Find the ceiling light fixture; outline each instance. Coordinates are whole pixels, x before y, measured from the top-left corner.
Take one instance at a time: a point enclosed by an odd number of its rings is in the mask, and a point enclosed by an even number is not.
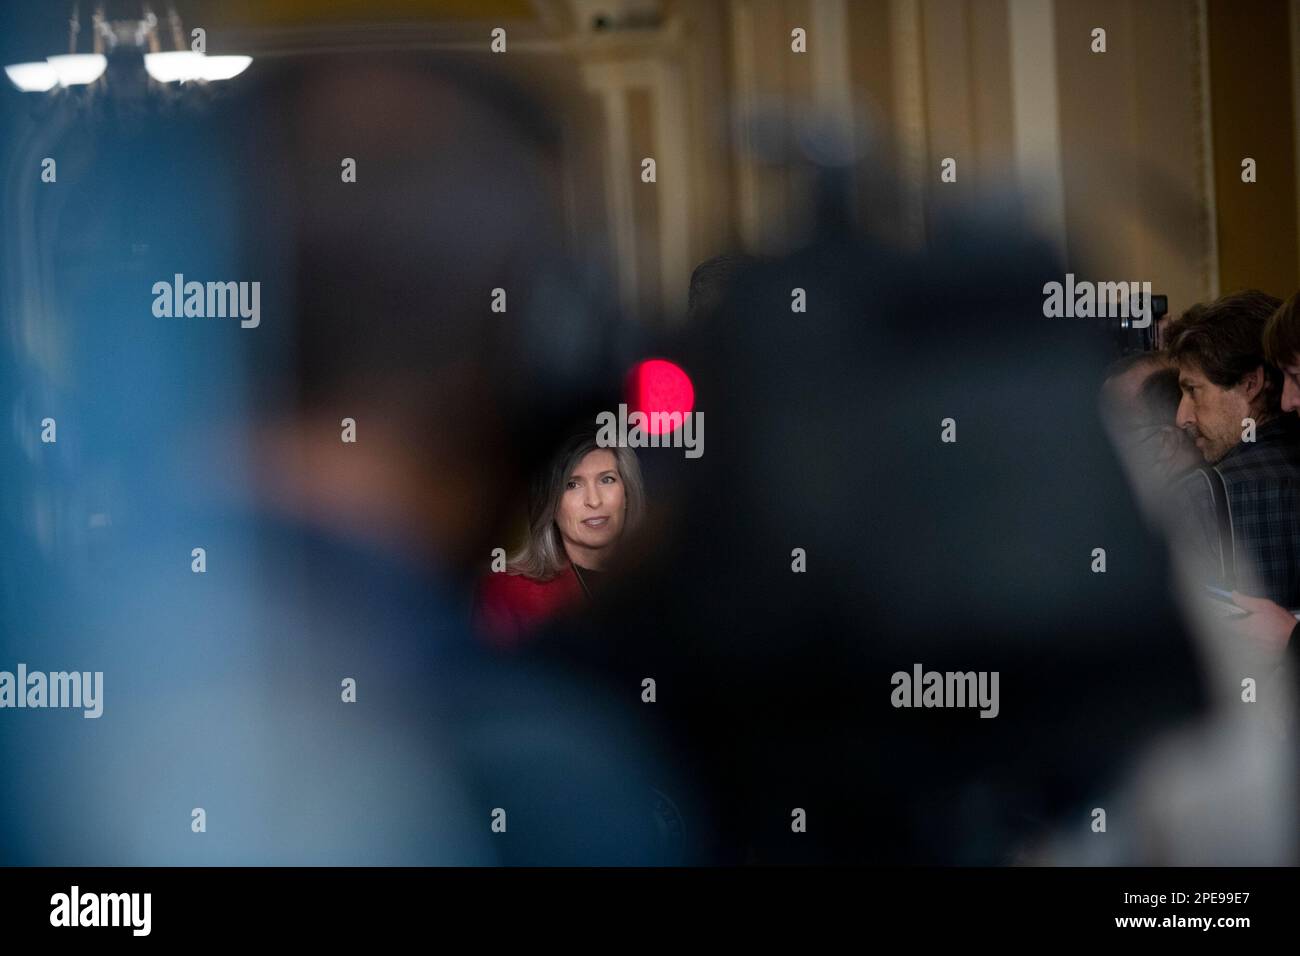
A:
[[[43,93],[75,87],[92,87],[104,78],[109,66],[108,53],[142,53],[145,70],[150,78],[160,84],[226,81],[244,72],[252,62],[252,57],[243,55],[214,55],[184,48],[182,23],[174,8],[169,6],[168,15],[174,49],[167,51],[161,49],[157,18],[147,3],[142,5],[142,14],[139,20],[107,20],[101,3],[93,14],[93,53],[78,53],[76,47],[80,26],[79,7],[74,4],[69,22],[69,53],[50,56],[43,62],[26,62],[5,66],[5,73],[17,89],[23,92]]]

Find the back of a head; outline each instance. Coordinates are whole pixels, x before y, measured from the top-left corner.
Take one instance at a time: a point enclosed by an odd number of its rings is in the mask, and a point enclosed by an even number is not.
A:
[[[495,90],[491,74],[416,57],[323,59],[282,67],[249,94],[254,148],[247,161],[246,223],[265,264],[284,263],[290,281],[281,288],[295,321],[289,324],[300,398],[307,403],[330,401],[360,389],[406,394],[408,405],[430,397],[442,376],[468,364],[487,363],[478,378],[489,379],[509,355],[513,317],[524,314],[544,261],[539,252],[559,244],[559,220],[546,170],[554,147],[537,111],[507,87]],[[510,306],[504,314],[490,311],[492,289],[506,288]],[[472,405],[442,416],[449,424]]]
[[[828,239],[748,272],[689,350],[698,404],[716,423],[708,452],[690,472],[686,508],[662,566],[592,631],[618,626],[621,640],[598,645],[674,690],[683,761],[691,761],[727,822],[717,860],[737,861],[750,849],[763,861],[1001,862],[1044,821],[1098,792],[1152,730],[1191,712],[1199,700],[1195,662],[1175,615],[1160,544],[1145,530],[1095,410],[1108,344],[1088,323],[1014,321],[1041,310],[1043,277],[1061,271],[1042,246],[1028,245],[1013,232],[970,227],[911,257],[865,242]],[[1007,708],[997,720],[891,709],[890,675],[916,666],[1000,671]],[[779,822],[790,806],[815,806],[838,823],[833,833],[792,835]],[[817,332],[789,320],[789,289],[818,290]],[[1088,552],[1101,540],[1128,560],[1126,575],[1088,573]],[[792,548],[806,554],[806,573],[792,573]]]
[[[691,275],[688,297],[688,315],[692,321],[709,314],[717,309],[724,299],[737,275],[758,261],[755,257],[741,253],[726,253],[705,260],[697,265]]]
[[[1178,408],[1182,397],[1178,371],[1173,368],[1160,368],[1150,374],[1142,384],[1138,394],[1138,402],[1139,424],[1144,425],[1174,426]]]
[[[1295,365],[1300,354],[1300,292],[1296,292],[1269,317],[1264,332],[1264,353],[1268,362],[1280,369]]]
[[[424,501],[450,501],[456,555],[472,555],[493,537],[503,502],[521,496],[522,461],[529,451],[531,415],[553,398],[545,360],[531,344],[561,317],[572,325],[586,313],[558,307],[579,300],[568,259],[556,176],[559,142],[552,111],[511,79],[474,62],[413,55],[306,57],[271,65],[239,98],[218,110],[217,120],[247,131],[238,192],[244,274],[261,279],[265,321],[249,338],[246,353],[261,422],[282,416],[314,431],[352,415],[373,442],[381,425],[420,471],[415,479],[432,486]],[[477,515],[467,531],[458,515]]]
[[[1115,419],[1118,426],[1123,427],[1125,421],[1140,414],[1139,397],[1141,390],[1151,375],[1169,362],[1163,352],[1142,351],[1126,353],[1112,363],[1106,373],[1102,389],[1102,405],[1108,416]]]

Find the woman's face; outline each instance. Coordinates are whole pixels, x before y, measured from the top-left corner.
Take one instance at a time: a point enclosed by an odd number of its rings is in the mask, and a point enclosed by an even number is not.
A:
[[[556,515],[556,522],[571,559],[576,558],[582,564],[583,550],[597,551],[615,544],[623,531],[625,516],[625,489],[614,452],[598,448],[586,454],[573,470],[566,483]]]

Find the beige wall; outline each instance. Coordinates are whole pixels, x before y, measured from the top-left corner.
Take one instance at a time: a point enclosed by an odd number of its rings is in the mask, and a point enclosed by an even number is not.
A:
[[[1067,235],[1071,264],[1108,279],[1152,281],[1154,290],[1168,294],[1171,314],[1213,294],[1216,284],[1206,172],[1210,160],[1203,113],[1203,16],[1198,4],[1183,0],[1099,0],[1085,4],[1056,3],[1058,84]],[[1107,53],[1091,52],[1091,30],[1106,29]]]
[[[1250,3],[1207,0],[1209,66],[1212,104],[1230,104],[1229,108],[1214,110],[1213,139],[1219,261],[1224,290],[1256,286],[1280,296],[1289,295],[1297,286],[1296,193],[1289,10],[1287,3]],[[1258,179],[1256,183],[1242,183],[1241,162],[1246,156],[1256,160]]]
[[[1257,283],[1282,296],[1297,285],[1296,181],[1288,3],[1239,4],[1229,0],[864,0],[719,0],[666,4],[669,19],[682,25],[679,50],[662,54],[682,76],[687,104],[689,221],[685,227],[689,264],[734,247],[773,252],[799,241],[809,223],[799,177],[750,153],[757,129],[741,125],[741,137],[726,151],[715,133],[729,115],[766,105],[769,118],[792,132],[819,104],[878,134],[876,165],[862,168],[855,200],[865,225],[905,242],[921,242],[945,206],[997,198],[1023,181],[1041,186],[1043,213],[1028,222],[1053,234],[1071,270],[1101,278],[1150,281],[1169,297],[1172,312],[1227,289]],[[1265,159],[1268,176],[1253,186],[1239,183],[1240,155]],[[808,55],[790,53],[790,30],[797,25],[809,30]],[[883,168],[900,174],[899,188],[884,194],[872,182]],[[939,162],[946,156],[958,160],[958,183],[939,183]],[[657,283],[660,288],[684,288],[689,269],[677,260],[680,273]],[[1093,53],[1091,31],[1106,29],[1107,52]],[[653,242],[654,225],[638,224],[638,241]],[[842,23],[839,35],[818,34],[818,24]],[[1242,43],[1243,35],[1267,36],[1262,44]],[[837,61],[830,71],[818,65],[824,57]],[[844,76],[838,95],[826,86]]]
[[[511,29],[511,56],[551,62],[555,74],[576,77],[573,160],[564,169],[574,238],[613,270],[628,314],[680,322],[691,268],[706,257],[738,248],[775,253],[803,241],[811,222],[806,176],[774,161],[773,141],[796,150],[795,135],[816,115],[836,118],[873,146],[870,161],[859,164],[849,202],[862,225],[898,243],[921,245],[947,207],[977,200],[1005,205],[1007,194],[1024,183],[1035,187],[1024,220],[1064,252],[1069,270],[1103,279],[1151,281],[1177,312],[1220,291],[1252,284],[1285,296],[1300,282],[1300,245],[1297,241],[1296,87],[1300,0],[662,0],[659,28],[596,33],[584,26],[596,0],[512,0],[489,8]],[[378,21],[366,31],[325,23],[256,22],[255,11],[221,26],[244,47],[283,51],[327,37],[337,44],[400,41],[407,46],[483,51],[488,23],[466,6],[430,4],[431,20],[416,26]],[[1240,183],[1240,159],[1248,154],[1259,161],[1259,183]],[[791,53],[789,32],[799,26],[808,32],[808,54]],[[938,164],[947,156],[957,160],[958,182],[941,184]],[[658,183],[640,183],[640,162],[649,155],[658,163]],[[411,3],[369,0],[372,8],[404,14]],[[1091,52],[1092,29],[1106,29],[1107,52]],[[744,122],[760,110],[764,123]]]

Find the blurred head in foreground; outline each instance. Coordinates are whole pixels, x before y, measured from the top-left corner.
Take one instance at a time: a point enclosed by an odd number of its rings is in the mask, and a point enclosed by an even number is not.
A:
[[[127,234],[144,250],[126,273],[132,324],[117,346],[128,357],[150,345],[160,405],[187,399],[170,454],[180,479],[158,483],[143,520],[122,507],[111,560],[94,570],[64,566],[74,626],[62,631],[70,663],[104,661],[104,711],[94,728],[30,721],[0,743],[23,756],[5,802],[22,823],[0,833],[4,862],[87,865],[339,865],[661,862],[655,794],[674,774],[651,760],[625,713],[635,702],[581,676],[486,658],[469,638],[463,572],[486,567],[507,502],[522,500],[536,413],[555,398],[538,363],[537,333],[584,314],[566,291],[547,116],[485,72],[421,56],[291,57],[254,66],[230,95],[174,108],[134,128],[105,124],[112,173],[95,182],[95,247],[118,250]],[[194,280],[260,281],[260,321],[255,327],[208,317],[150,315],[150,284],[178,272]],[[235,402],[186,378],[190,366],[241,386]],[[128,505],[148,466],[124,455]],[[88,268],[72,277],[90,289],[113,274]],[[495,807],[508,814],[509,840],[491,832]],[[206,836],[189,827],[194,810],[210,822]],[[196,543],[209,555],[203,569],[189,563]],[[492,310],[496,289],[509,298],[506,312]]]
[[[287,279],[274,289],[287,320],[257,343],[262,390],[270,412],[258,446],[265,463],[257,482],[274,504],[314,522],[426,557],[430,550],[452,567],[478,560],[500,536],[496,523],[526,461],[524,417],[531,401],[540,407],[547,400],[526,346],[529,322],[538,322],[547,306],[544,290],[558,285],[561,233],[551,172],[555,143],[544,112],[491,74],[401,58],[349,61],[347,70],[290,71],[268,82],[263,96],[282,105],[275,114],[260,110],[250,132],[248,215],[263,242],[253,251],[266,276]],[[355,443],[340,442],[342,419],[355,420]],[[355,181],[348,181],[339,164],[344,157],[355,161]],[[497,288],[508,298],[505,312],[490,308]]]
[[[707,454],[682,470],[685,505],[663,557],[591,620],[574,621],[570,654],[602,661],[610,674],[655,676],[661,701],[648,716],[663,725],[683,767],[707,792],[709,817],[685,822],[708,835],[705,859],[713,862],[1008,863],[1062,821],[1087,830],[1087,812],[1155,735],[1195,715],[1203,700],[1196,659],[1172,598],[1164,545],[1141,521],[1096,412],[1096,393],[1110,349],[1092,323],[1042,321],[1043,277],[1063,272],[1042,247],[1026,243],[1012,224],[937,228],[925,254],[905,255],[856,237],[822,237],[797,253],[739,271],[711,321],[694,328],[682,358],[713,436]],[[921,671],[1000,674],[1001,710],[990,720],[968,707],[901,707],[891,702],[891,676]],[[798,286],[817,302],[816,321],[790,321],[790,290]],[[1098,546],[1123,573],[1093,573]]]
[[[732,283],[737,275],[758,261],[755,257],[742,253],[724,253],[700,262],[692,271],[688,293],[688,316],[692,323],[705,319],[721,306],[730,292]]]

